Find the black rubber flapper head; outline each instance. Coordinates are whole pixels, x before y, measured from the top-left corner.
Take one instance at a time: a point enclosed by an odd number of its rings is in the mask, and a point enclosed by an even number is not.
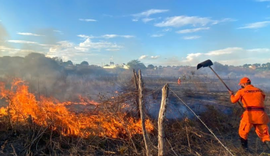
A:
[[[197,66],[197,70],[201,68],[202,67],[208,67],[214,64],[212,62],[210,59],[207,60],[198,64]]]

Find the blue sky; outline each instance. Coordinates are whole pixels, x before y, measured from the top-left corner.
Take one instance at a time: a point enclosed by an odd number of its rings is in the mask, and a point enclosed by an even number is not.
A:
[[[65,61],[70,60],[76,63],[87,61],[91,64],[100,65],[106,64],[112,61],[118,64],[126,63],[132,60],[137,59],[146,64],[161,65],[189,65],[194,66],[207,59],[230,65],[241,65],[247,63],[263,63],[270,62],[270,0],[145,0],[53,0],[23,0],[0,0],[0,56],[24,56],[31,52],[36,52],[43,53],[49,57],[57,57],[61,58]]]

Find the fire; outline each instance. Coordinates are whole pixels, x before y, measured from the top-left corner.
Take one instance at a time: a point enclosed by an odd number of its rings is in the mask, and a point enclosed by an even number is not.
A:
[[[99,112],[94,115],[89,112],[80,113],[76,113],[69,110],[66,106],[73,103],[69,101],[65,102],[60,102],[53,98],[49,98],[42,96],[37,100],[34,94],[30,93],[27,86],[24,81],[18,80],[14,80],[12,84],[10,89],[6,89],[6,85],[2,82],[0,82],[0,98],[4,99],[8,102],[8,106],[0,108],[0,117],[9,115],[10,119],[13,124],[19,123],[24,124],[35,124],[46,127],[59,132],[63,135],[68,136],[74,135],[81,137],[88,137],[92,135],[104,136],[114,138],[131,136],[135,134],[142,134],[141,121],[137,119],[131,117],[127,117],[126,113],[116,112],[117,113],[107,112]],[[153,125],[150,120],[146,120],[146,128],[148,132],[152,131],[154,129]],[[98,105],[98,103],[94,101],[88,100],[82,97],[79,97],[84,105],[90,102],[94,105]]]

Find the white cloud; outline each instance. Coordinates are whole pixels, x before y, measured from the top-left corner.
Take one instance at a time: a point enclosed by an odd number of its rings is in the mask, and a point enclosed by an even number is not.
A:
[[[158,9],[151,9],[137,14],[133,14],[134,17],[148,17],[153,14],[155,14],[167,12],[170,10]]]
[[[265,2],[270,1],[270,0],[257,0],[255,1],[261,2]]]
[[[244,52],[243,48],[237,47],[227,47],[229,48],[214,50],[215,51],[211,51],[204,53],[192,53],[188,54],[185,60],[183,60],[183,63],[188,63],[189,65],[193,65],[198,64],[198,63],[208,59],[212,59],[213,62],[219,62],[232,59],[233,58],[238,58],[240,54],[243,54]]]
[[[89,22],[96,22],[96,20],[94,19],[79,19],[80,21]]]
[[[205,55],[210,56],[215,56],[227,54],[231,54],[236,51],[241,51],[244,49],[237,47],[233,47],[231,48],[227,48],[219,50],[211,51],[205,54]]]
[[[74,44],[70,42],[66,41],[61,41],[59,42],[58,43],[58,44],[53,46],[49,48],[49,52],[52,53],[57,53],[59,51],[63,51],[65,49],[69,49],[75,46],[74,45]]]
[[[187,55],[186,59],[181,62],[183,63],[187,63],[191,65],[195,65],[205,60],[210,59],[214,62],[218,62],[223,64],[234,65],[242,65],[248,63],[252,64],[253,63],[263,63],[267,62],[266,58],[268,59],[270,56],[270,49],[268,48],[262,48],[246,49],[239,47],[227,47],[229,48],[220,49],[203,53],[191,53]],[[263,54],[264,55],[259,55],[259,54]]]
[[[93,42],[89,39],[91,38],[87,38],[84,42],[80,43],[79,46],[76,46],[75,49],[77,49],[81,51],[82,51],[98,50],[99,51],[103,49],[110,49],[110,51],[113,49],[118,50],[122,49],[122,46],[120,46],[114,43],[102,41],[97,42]]]
[[[102,36],[104,38],[114,38],[119,36],[115,34],[107,34]]]
[[[154,59],[156,59],[160,57],[158,56],[152,56],[149,58]]]
[[[147,55],[143,55],[139,57],[139,60],[142,60],[147,58]]]
[[[228,22],[235,21],[234,19],[229,18],[225,18],[221,20],[212,20],[211,18],[207,17],[189,16],[173,16],[175,17],[170,17],[163,21],[159,23],[155,24],[155,26],[160,27],[180,27],[188,25],[197,26],[201,26],[212,25],[224,22]]]
[[[149,22],[150,21],[154,20],[154,18],[144,18],[141,20],[145,23]]]
[[[255,49],[250,49],[246,51],[251,52],[263,53],[270,52],[270,49],[266,48],[257,48]]]
[[[86,57],[96,55],[103,55],[99,52],[108,51],[118,51],[122,49],[123,47],[114,43],[101,41],[93,42],[90,38],[86,38],[85,41],[82,42],[78,44],[74,44],[74,43],[68,41],[64,41],[58,42],[58,44],[53,46],[49,48],[49,52],[47,54],[48,57],[57,57],[62,58],[65,60],[72,60],[77,61],[74,59],[83,59]],[[95,53],[98,52],[100,53]]]
[[[125,38],[133,38],[136,36],[128,35],[123,35],[111,34],[107,34],[100,36],[90,36],[81,34],[76,36],[86,39],[89,38],[102,38],[109,39],[118,37]]]
[[[167,28],[162,30],[164,32],[168,32],[172,30],[171,28]]]
[[[182,38],[185,40],[190,40],[197,39],[201,38],[201,36],[186,36]]]
[[[134,38],[136,36],[128,35],[121,35],[121,37],[128,38]]]
[[[223,18],[225,19],[217,20],[216,21],[214,24],[216,24],[224,22],[231,22],[238,21],[236,19],[228,18]]]
[[[155,38],[164,36],[164,34],[154,34],[152,35],[151,36],[151,37],[155,37]]]
[[[53,31],[62,35],[64,33],[62,31],[58,30],[53,30]]]
[[[185,29],[177,31],[177,33],[183,33],[181,34],[186,33],[191,33],[200,31],[205,30],[207,30],[211,28],[209,27],[202,27],[198,28],[190,29]]]
[[[16,34],[27,36],[43,36],[41,35],[32,33],[24,32],[19,32]]]
[[[173,16],[175,17],[170,17],[160,23],[155,24],[155,26],[160,27],[179,27],[187,25],[191,25],[195,26],[197,25],[204,26],[210,23],[211,23],[215,22],[209,18],[193,16]]]
[[[8,40],[6,41],[10,43],[23,44],[29,44],[41,46],[46,47],[53,46],[48,44],[42,44],[37,42],[22,40]]]
[[[106,39],[119,37],[126,38],[132,38],[135,36],[129,35],[124,35],[110,34],[104,34],[106,35],[102,35],[101,38],[106,38]],[[98,37],[97,36],[97,38],[98,38]]]
[[[185,61],[192,61],[195,60],[193,59],[202,55],[202,53],[191,53],[189,54],[188,54],[186,58],[187,60]]]
[[[106,48],[108,49],[104,49],[107,51],[118,51],[122,48]]]
[[[148,59],[149,60],[150,59],[155,60],[153,59],[158,59],[160,57],[158,56],[153,56],[143,55],[139,57],[139,60],[143,60]]]
[[[46,56],[49,57],[57,57],[61,58],[65,61],[69,60],[76,61],[77,58],[82,59],[90,55],[90,56],[95,54],[88,51],[82,51],[81,49],[77,49],[75,44],[71,42],[67,41],[61,41],[57,43],[59,44],[53,46],[49,48],[49,51]]]
[[[7,42],[12,43],[26,44],[39,44],[39,43],[31,41],[21,40],[7,40]]]
[[[154,18],[149,18],[149,16],[152,16],[150,15],[161,13],[167,12],[170,10],[160,9],[152,9],[139,13],[131,15],[135,18],[131,20],[135,22],[139,21],[140,18],[142,18],[142,21],[146,23],[147,22],[154,20]]]
[[[77,36],[85,39],[90,38],[92,37],[90,36],[86,36],[88,35],[79,34],[81,35],[77,35]]]
[[[32,52],[40,53],[44,53],[42,52],[37,50],[27,49],[21,49],[8,47],[4,46],[0,46],[0,53],[1,51],[0,55],[1,54],[0,56],[26,56],[24,55]]]
[[[113,51],[118,51],[124,48],[122,46],[115,43],[104,41],[93,41],[89,38],[88,37],[83,35],[78,35],[83,38],[84,38],[83,42],[77,44],[67,41],[62,41],[55,43],[57,44],[51,45],[41,44],[37,42],[21,40],[8,40],[5,42],[16,44],[31,44],[28,46],[24,46],[20,49],[11,48],[6,46],[0,46],[0,52],[2,55],[6,55],[10,56],[14,55],[23,56],[31,52],[37,52],[46,54],[46,56],[51,57],[57,57],[61,58],[65,60],[79,61],[86,57],[96,55],[102,56],[104,54],[100,52]],[[31,49],[22,49],[25,48],[26,47]],[[128,37],[130,36],[126,36],[124,37]]]
[[[238,29],[256,29],[268,26],[270,23],[270,21],[264,21],[260,22],[257,22],[248,24],[243,27],[239,27]]]

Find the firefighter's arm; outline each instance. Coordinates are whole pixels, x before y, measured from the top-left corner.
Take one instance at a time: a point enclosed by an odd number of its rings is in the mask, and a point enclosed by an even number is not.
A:
[[[230,96],[231,94],[230,99],[232,103],[236,103],[237,101],[241,99],[241,94],[239,90],[234,96],[234,94],[231,90],[230,92],[229,90]]]

